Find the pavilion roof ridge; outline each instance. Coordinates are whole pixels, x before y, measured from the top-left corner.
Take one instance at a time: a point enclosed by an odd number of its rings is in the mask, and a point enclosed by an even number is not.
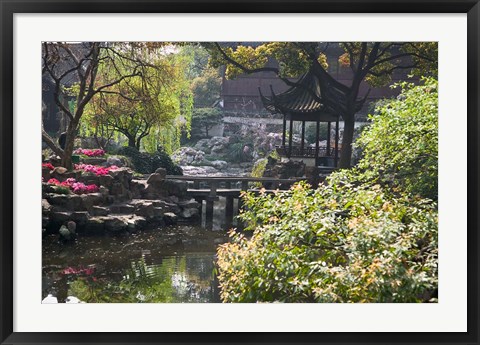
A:
[[[260,96],[264,105],[264,107],[272,113],[293,114],[333,113],[321,100],[322,98],[321,86],[320,81],[310,68],[307,72],[302,75],[291,87],[282,93],[278,94],[275,94],[271,85],[271,97],[264,96],[259,87]]]

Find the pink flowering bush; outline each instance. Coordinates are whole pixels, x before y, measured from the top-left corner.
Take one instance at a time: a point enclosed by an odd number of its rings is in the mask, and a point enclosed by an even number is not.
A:
[[[50,163],[42,163],[42,168],[48,168],[49,170],[53,170],[54,168],[54,166]]]
[[[81,182],[77,182],[72,185],[72,189],[75,194],[85,194],[98,192],[99,188],[97,185],[93,184],[89,185],[85,185],[85,184]]]
[[[94,149],[92,150],[88,149],[84,149],[80,148],[74,151],[75,154],[81,154],[85,155],[89,157],[100,157],[104,156],[106,152],[102,149]]]
[[[87,164],[75,164],[75,166],[74,166],[76,170],[82,170],[86,172],[91,172],[98,176],[108,175],[109,171],[110,171],[118,169],[119,168],[115,166],[105,167],[98,166]]]
[[[94,184],[86,185],[85,184],[81,182],[77,182],[74,178],[69,178],[65,181],[61,182],[54,178],[52,178],[46,183],[58,186],[65,187],[71,190],[76,194],[82,194],[95,193],[99,191],[99,187],[98,186]]]

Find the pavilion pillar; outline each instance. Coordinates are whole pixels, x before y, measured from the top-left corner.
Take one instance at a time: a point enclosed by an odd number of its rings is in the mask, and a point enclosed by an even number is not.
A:
[[[282,145],[283,149],[285,149],[286,139],[286,115],[284,115],[283,118],[283,128]]]
[[[339,166],[338,165],[338,158],[339,152],[338,152],[339,134],[339,121],[338,116],[336,121],[335,136],[335,167]]]
[[[315,151],[315,166],[317,166],[318,157],[319,153],[319,140],[320,134],[319,136],[320,130],[320,122],[318,121],[316,121],[316,134]]]
[[[304,153],[304,148],[305,132],[305,121],[302,121],[301,139],[301,154],[303,157]]]
[[[331,152],[331,122],[329,121],[327,125],[327,152],[326,156],[330,156]]]
[[[294,120],[290,119],[290,124],[289,137],[289,141],[288,158],[291,158],[292,151],[293,139],[293,121]]]

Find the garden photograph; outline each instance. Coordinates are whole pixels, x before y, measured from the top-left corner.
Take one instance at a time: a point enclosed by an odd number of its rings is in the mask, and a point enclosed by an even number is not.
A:
[[[438,42],[312,42],[308,41],[208,42],[62,42],[44,41],[41,48],[41,174],[41,181],[42,303],[438,303],[438,195]]]

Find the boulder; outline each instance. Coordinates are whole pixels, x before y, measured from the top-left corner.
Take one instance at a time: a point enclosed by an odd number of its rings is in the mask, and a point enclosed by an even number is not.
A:
[[[163,177],[164,178],[165,178],[167,174],[167,170],[163,168],[159,168],[157,169],[156,169],[155,173],[158,174],[162,175]]]
[[[77,225],[74,221],[70,221],[68,222],[67,223],[67,227],[68,229],[72,235],[76,235],[76,231]]]
[[[99,235],[100,234],[104,234],[105,230],[105,217],[91,217],[85,227],[85,232],[89,234]]]
[[[77,181],[81,182],[87,185],[92,184],[98,185],[100,184],[99,179],[100,181],[100,176],[97,176],[95,173],[91,172],[83,172],[77,179]]]
[[[212,161],[211,164],[215,169],[222,170],[227,168],[228,167],[228,163],[226,161],[218,160],[214,160],[216,161]]]
[[[147,221],[144,217],[138,216],[131,216],[126,220],[127,222],[127,228],[129,232],[134,232],[134,231],[143,229],[147,225]]]
[[[71,211],[78,210],[82,209],[82,199],[80,195],[72,194],[65,195],[61,194],[46,194],[46,198],[49,203],[54,206],[54,210],[67,210]]]
[[[66,225],[62,225],[59,230],[59,240],[63,242],[69,242],[74,240],[76,236],[75,237],[75,232],[71,232]]]
[[[171,212],[166,212],[168,213],[164,213],[163,218],[164,221],[166,225],[173,225],[177,224],[178,219],[177,215]]]
[[[134,204],[135,208],[135,212],[134,210],[135,215],[144,217],[148,219],[148,218],[152,218],[156,215],[155,207],[153,203],[154,202],[150,202],[143,200],[135,200],[138,201]]]
[[[112,170],[109,173],[109,175],[116,179],[118,181],[124,181],[128,182],[132,179],[133,175],[132,171],[128,168],[124,167],[118,169]]]
[[[87,158],[83,158],[82,160],[84,164],[96,165],[100,165],[105,164],[107,160],[106,158],[98,157],[85,157]]]
[[[79,175],[77,171],[68,171],[66,168],[62,167],[56,167],[51,171],[50,172],[50,178],[54,178],[60,181],[60,182],[64,181],[69,178],[73,178],[77,179],[78,175]]]
[[[47,183],[50,178],[50,169],[45,167],[42,167],[42,181]]]
[[[183,166],[184,165],[189,165],[193,164],[196,165],[200,165],[204,163],[205,152],[196,149],[192,147],[181,147],[172,155],[172,159],[178,164]]]
[[[135,212],[135,206],[128,204],[118,204],[116,205],[111,205],[109,208],[111,213],[122,214],[131,214]]]
[[[164,212],[171,212],[177,214],[181,211],[180,207],[177,204],[177,203],[168,202],[164,200],[153,200],[153,203],[155,207],[161,207]]]
[[[108,216],[104,218],[105,230],[112,233],[119,233],[127,230],[128,225],[127,220],[122,217]]]
[[[199,205],[201,204],[193,199],[186,199],[188,200],[183,200],[178,202],[178,205],[184,209],[190,208],[194,208],[199,209],[201,205]]]
[[[162,183],[165,179],[166,174],[154,173],[150,175],[147,181],[147,184],[158,183]]]
[[[71,212],[51,212],[50,215],[50,220],[53,222],[64,223],[70,220],[71,218]]]
[[[131,180],[133,181],[130,181],[130,191],[133,199],[140,199],[145,189],[145,185],[144,181],[135,180]]]
[[[86,225],[90,217],[89,213],[86,211],[75,211],[77,212],[72,212],[70,219],[78,225],[82,227]]]
[[[148,199],[157,199],[163,196],[169,196],[173,195],[175,196],[182,197],[186,195],[188,187],[188,183],[186,181],[176,180],[172,180],[168,179],[161,182],[148,184],[144,191],[144,196]]]
[[[100,206],[92,206],[89,212],[92,216],[104,216],[108,215],[110,211],[109,210],[108,208]]]
[[[52,207],[49,202],[45,199],[42,199],[41,206],[42,204],[42,213],[43,215],[47,215],[51,212],[52,208]]]
[[[109,156],[106,161],[106,166],[113,166],[122,167],[126,166],[126,162],[124,158],[119,156]]]
[[[98,183],[100,186],[104,186],[105,188],[110,189],[114,181],[114,178],[110,175],[103,175],[98,177]]]
[[[91,193],[87,194],[83,194],[79,196],[84,210],[91,211],[94,205],[95,206],[99,206],[103,204],[105,199],[104,195],[100,193]]]
[[[183,209],[180,215],[182,218],[187,219],[195,218],[199,217],[200,214],[199,209],[191,208],[186,208],[188,209]]]

